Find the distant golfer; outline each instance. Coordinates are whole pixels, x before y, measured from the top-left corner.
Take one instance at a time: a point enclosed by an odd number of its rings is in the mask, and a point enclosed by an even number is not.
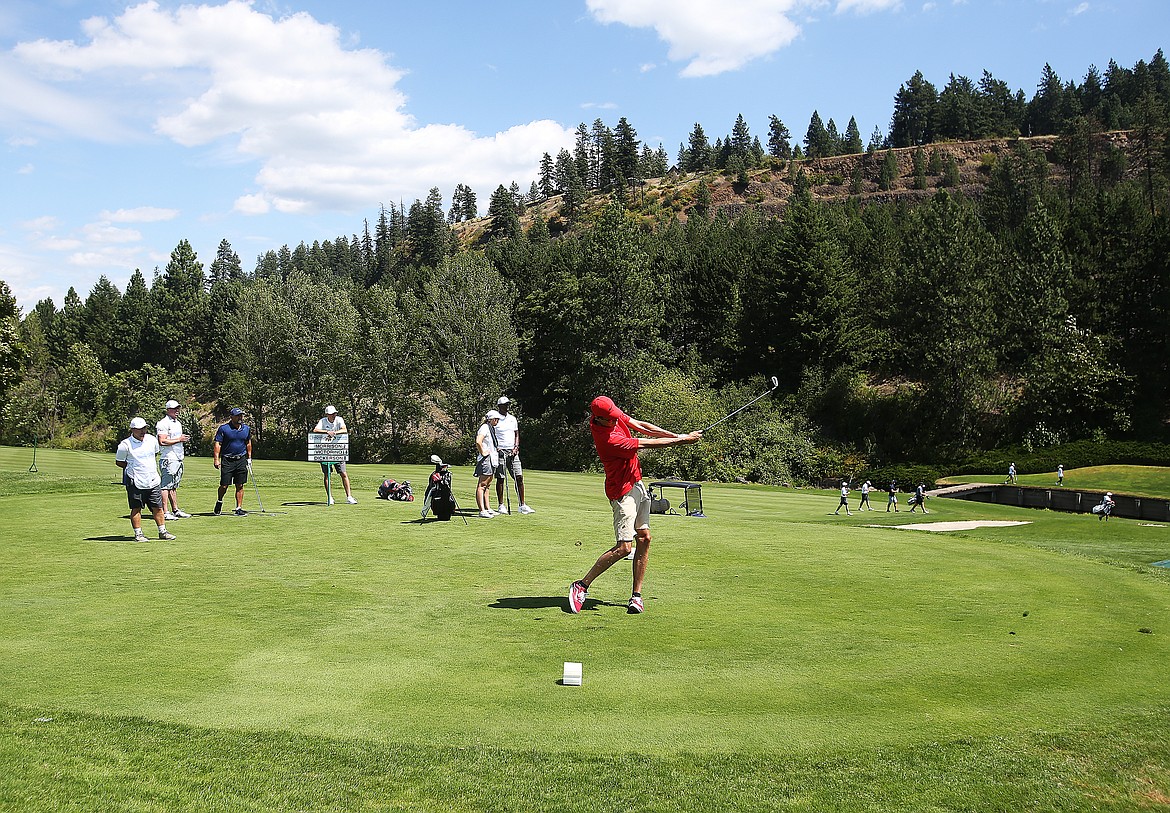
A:
[[[1008,478],[1005,482],[1005,484],[1010,483],[1014,485],[1018,484],[1016,467],[1014,463],[1010,463],[1008,470]]]
[[[497,402],[497,410],[502,416],[495,428],[495,433],[500,462],[496,475],[496,491],[499,513],[509,513],[504,501],[504,491],[507,487],[506,479],[509,475],[514,480],[519,503],[518,510],[521,514],[531,514],[536,512],[525,501],[524,477],[520,457],[520,437],[517,417],[510,413],[511,400],[506,396],[501,396]]]
[[[605,471],[605,492],[611,503],[616,544],[600,556],[584,577],[570,585],[568,602],[571,613],[579,613],[586,599],[587,592],[593,581],[613,565],[636,550],[633,562],[633,588],[626,612],[633,614],[643,612],[644,605],[641,592],[647,565],[651,537],[649,529],[650,497],[642,480],[638,451],[642,448],[653,448],[696,443],[703,437],[701,430],[682,435],[670,432],[650,423],[634,419],[626,414],[608,396],[599,396],[591,402],[591,430],[595,446]],[[631,430],[651,437],[636,439]]]
[[[192,515],[180,509],[177,497],[177,491],[183,475],[184,444],[192,438],[183,432],[182,424],[178,419],[179,403],[172,399],[165,403],[165,416],[156,423],[157,440],[161,448],[161,455],[159,463],[161,474],[161,490],[165,520],[188,518]]]
[[[872,489],[872,485],[871,481],[867,480],[860,487],[861,496],[859,504],[859,512],[862,510],[874,511],[869,500],[869,494]]]
[[[1057,480],[1056,485],[1061,486],[1063,485],[1064,471],[1062,464],[1058,464],[1057,471]]]
[[[834,515],[839,515],[840,507],[845,507],[847,512],[847,516],[851,516],[852,514],[848,506],[848,496],[850,492],[847,481],[842,481],[840,491],[840,502]]]
[[[243,516],[247,513],[242,506],[244,486],[248,479],[248,468],[252,455],[252,433],[249,425],[243,423],[243,410],[238,407],[230,409],[229,421],[218,428],[213,442],[213,466],[220,471],[220,483],[216,502],[214,508],[214,514],[219,515],[222,510],[223,498],[229,485],[234,483],[236,508],[233,513],[238,516]]]
[[[130,435],[121,441],[116,451],[115,462],[123,471],[123,483],[127,491],[128,503],[131,512],[130,519],[136,541],[147,541],[141,526],[141,515],[143,506],[149,508],[157,525],[159,540],[175,540],[175,536],[166,530],[160,484],[161,480],[155,461],[160,449],[155,437],[146,433],[146,421],[139,416],[130,420]]]
[[[917,508],[921,508],[923,514],[928,514],[925,504],[927,497],[925,483],[920,483],[915,491],[910,512],[913,513]]]
[[[1101,505],[1101,509],[1098,515],[1099,522],[1101,520],[1108,521],[1115,506],[1116,502],[1111,492],[1107,492],[1103,497]]]
[[[342,434],[348,434],[348,429],[343,418],[338,415],[336,407],[329,404],[325,409],[325,415],[316,424],[312,432],[316,433],[325,434],[332,438]],[[344,462],[321,462],[321,467],[329,505],[334,505],[334,500],[330,488],[330,467],[340,475],[346,495],[347,504],[356,504],[357,500],[352,496],[350,483]]]
[[[886,512],[889,512],[892,505],[894,512],[899,512],[897,495],[898,489],[896,480],[891,480],[887,490],[888,490],[888,500]]]

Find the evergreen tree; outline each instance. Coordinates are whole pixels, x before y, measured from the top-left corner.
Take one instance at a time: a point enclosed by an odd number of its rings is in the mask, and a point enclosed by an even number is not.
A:
[[[887,191],[891,189],[899,176],[899,170],[897,158],[891,149],[886,149],[879,172],[879,180],[878,182],[880,190]]]
[[[487,232],[489,239],[515,239],[521,236],[521,226],[514,197],[501,183],[491,197],[488,209],[488,217],[491,223]]]
[[[547,151],[542,156],[539,169],[539,176],[538,181],[541,194],[546,199],[559,191],[560,187],[556,183],[554,171],[554,163],[552,158]]]
[[[161,275],[157,276],[151,290],[152,313],[144,331],[144,343],[152,361],[174,373],[197,373],[205,370],[209,320],[210,316],[206,282],[202,264],[188,241],[183,239],[172,252],[169,261]]]
[[[686,154],[686,163],[681,168],[687,172],[696,172],[711,168],[711,146],[700,124],[696,123],[689,139]]]
[[[857,123],[855,117],[851,116],[848,123],[841,151],[845,154],[860,154],[864,148]]]
[[[616,171],[627,180],[631,180],[641,177],[638,170],[639,142],[636,131],[623,116],[619,120],[614,130],[615,154]]]
[[[135,269],[128,283],[119,305],[117,321],[113,333],[113,341],[115,364],[111,371],[119,371],[137,369],[149,360],[144,343],[144,331],[153,319],[153,310],[150,292],[143,274],[139,269]]]
[[[894,147],[906,147],[929,143],[934,139],[934,125],[938,96],[936,88],[925,79],[921,71],[917,71],[909,81],[901,86],[895,97],[889,137],[889,144]]]
[[[789,130],[777,116],[771,115],[769,121],[768,153],[773,157],[788,160],[791,156],[791,134]]]
[[[752,142],[750,132],[743,115],[739,114],[733,126],[729,141],[731,155],[739,157],[746,164],[752,151]]]
[[[809,158],[818,158],[827,157],[833,154],[829,135],[819,115],[818,111],[814,110],[809,123],[804,140],[805,146],[805,155]]]

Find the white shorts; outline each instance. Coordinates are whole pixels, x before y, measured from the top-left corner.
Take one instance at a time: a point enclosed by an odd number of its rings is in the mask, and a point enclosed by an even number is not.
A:
[[[175,490],[179,487],[183,474],[183,461],[172,458],[162,458],[160,461],[160,469],[161,481],[160,490]]]
[[[633,541],[637,530],[649,528],[649,521],[651,500],[643,483],[639,481],[620,500],[610,500],[613,511],[613,519],[616,541],[621,542]]]

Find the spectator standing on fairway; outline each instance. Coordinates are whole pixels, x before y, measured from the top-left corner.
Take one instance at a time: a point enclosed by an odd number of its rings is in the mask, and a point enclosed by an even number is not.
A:
[[[1057,480],[1056,484],[1059,486],[1063,486],[1064,470],[1062,464],[1058,464],[1057,471]]]
[[[141,515],[143,506],[149,508],[157,526],[159,540],[175,540],[175,536],[167,531],[165,524],[162,496],[160,488],[161,479],[155,461],[160,449],[157,439],[146,432],[146,421],[139,416],[130,420],[130,435],[121,441],[116,451],[115,462],[123,471],[123,483],[126,487],[131,520],[135,541],[147,541],[141,526]]]
[[[605,492],[611,503],[616,544],[600,556],[583,578],[573,582],[569,590],[568,605],[571,613],[579,613],[584,604],[588,590],[594,580],[616,563],[624,559],[634,550],[632,595],[628,603],[627,612],[633,614],[644,612],[644,606],[641,592],[647,565],[651,537],[649,529],[650,497],[642,480],[638,451],[642,448],[653,448],[695,443],[702,438],[701,430],[682,435],[670,432],[650,423],[634,419],[626,414],[607,396],[599,396],[591,402],[591,430],[594,443],[605,472]],[[632,430],[648,436],[644,438],[633,437]]]
[[[509,475],[514,479],[519,504],[518,509],[521,514],[531,514],[536,512],[526,502],[522,467],[519,455],[520,439],[517,417],[510,413],[510,399],[506,396],[501,396],[497,403],[497,410],[502,416],[495,428],[495,436],[500,462],[496,477],[496,491],[499,513],[508,513],[504,500],[504,490],[507,486],[506,479]]]
[[[243,423],[243,410],[234,406],[229,412],[229,421],[218,428],[213,442],[213,466],[220,471],[220,483],[213,513],[217,515],[221,514],[223,498],[229,485],[234,483],[236,508],[233,513],[238,516],[243,516],[247,513],[242,506],[244,484],[248,481],[248,469],[252,454],[252,433],[249,425]]]
[[[911,507],[910,512],[913,513],[917,508],[921,507],[923,515],[929,513],[925,507],[926,493],[925,484],[921,482],[917,488],[916,488],[913,501],[914,503]]]
[[[869,500],[869,493],[872,488],[872,484],[870,480],[865,480],[860,488],[861,494],[859,505],[859,512],[862,510],[873,510]]]
[[[503,417],[497,410],[491,410],[486,415],[483,423],[477,432],[475,440],[477,457],[476,456],[475,474],[479,477],[476,489],[476,502],[480,518],[493,518],[499,514],[490,509],[489,489],[499,463],[498,453],[494,444],[494,428]]]
[[[338,415],[336,407],[329,404],[325,410],[325,415],[316,424],[312,432],[328,435],[331,439],[340,434],[348,434],[348,429],[343,418]],[[344,461],[332,463],[324,462],[320,464],[323,475],[323,482],[327,492],[328,504],[333,506],[334,500],[330,488],[330,467],[340,475],[345,490],[347,503],[356,505],[357,501],[352,495],[350,482]]]
[[[1013,461],[1009,466],[1008,471],[1008,478],[1005,482],[1005,484],[1009,482],[1014,485],[1018,484],[1017,483],[1017,473],[1015,465]]]
[[[895,512],[899,512],[897,496],[898,490],[896,480],[891,480],[891,481],[888,487],[888,495],[887,512],[889,512],[892,505]]]
[[[190,514],[180,509],[177,498],[177,490],[182,480],[185,443],[190,440],[190,435],[184,434],[181,423],[178,419],[179,403],[172,399],[165,403],[165,416],[156,423],[157,441],[162,450],[159,464],[161,472],[161,493],[165,520],[174,520],[180,518],[190,518]]]
[[[839,515],[839,511],[841,507],[845,507],[847,512],[847,516],[851,516],[852,514],[848,507],[848,496],[850,492],[847,481],[842,481],[840,492],[840,502],[834,515]]]

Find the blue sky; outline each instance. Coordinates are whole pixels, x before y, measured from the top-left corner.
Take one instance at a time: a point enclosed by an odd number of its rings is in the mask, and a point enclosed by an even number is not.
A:
[[[0,272],[25,311],[46,296],[60,305],[70,284],[84,297],[103,273],[122,289],[136,267],[150,278],[182,238],[190,241],[206,268],[225,237],[250,271],[259,253],[360,232],[382,204],[409,203],[438,186],[448,207],[456,183],[476,191],[482,213],[495,186],[517,181],[526,192],[542,154],[571,145],[575,126],[600,118],[612,127],[623,115],[651,147],[663,142],[672,160],[697,121],[712,140],[729,132],[738,114],[766,142],[768,116],[777,114],[799,140],[814,110],[842,130],[853,115],[866,141],[876,125],[886,132],[896,90],[918,69],[941,90],[952,72],[977,80],[985,69],[1031,98],[1046,62],[1065,80],[1081,81],[1089,66],[1150,60],[1170,30],[1170,4],[1163,0],[508,0],[216,2],[182,4],[161,0],[133,5],[111,0],[6,0],[0,11]]]

